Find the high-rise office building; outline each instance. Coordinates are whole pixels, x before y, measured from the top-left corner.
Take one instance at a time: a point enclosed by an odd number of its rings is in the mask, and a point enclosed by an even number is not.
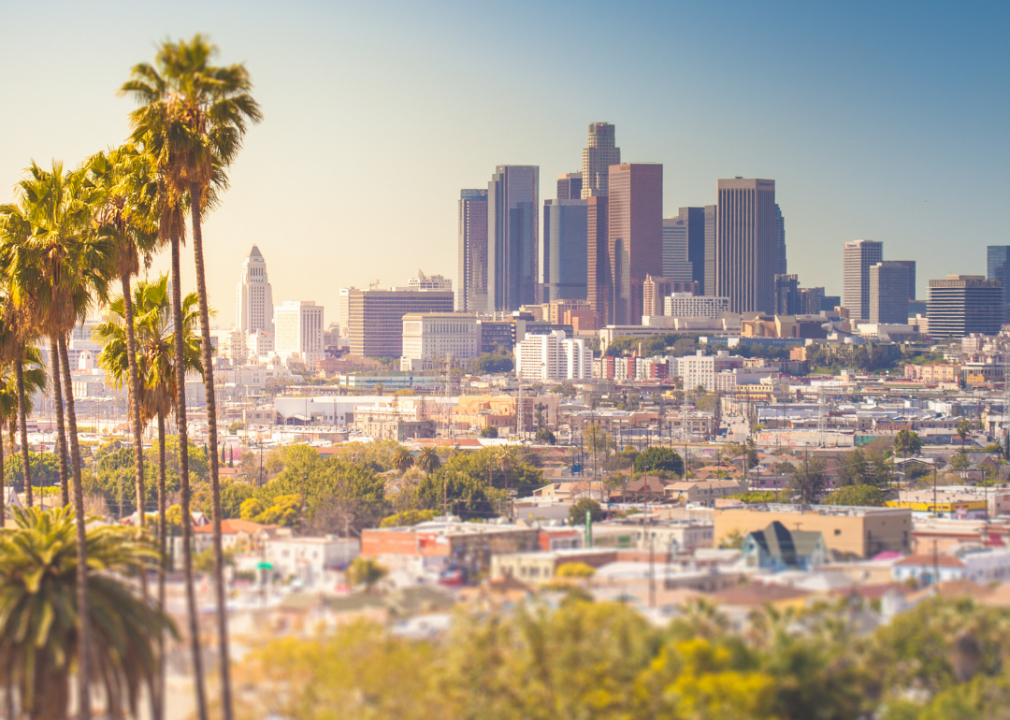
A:
[[[677,216],[664,220],[664,274],[668,272],[667,263],[667,229],[669,221],[676,219],[681,223],[675,226],[683,229],[686,252],[686,260],[690,265],[692,274],[691,279],[697,282],[701,289],[701,293],[705,295],[707,247],[707,238],[710,233],[711,239],[714,244],[715,218],[714,214],[715,206],[707,207],[681,207]],[[711,233],[709,232],[708,219],[711,214]]]
[[[274,332],[274,310],[271,286],[268,279],[265,261],[257,246],[253,245],[249,256],[244,260],[237,292],[236,328],[246,334],[260,330]]]
[[[522,305],[537,303],[539,270],[539,168],[535,166],[498,165],[488,186],[488,222],[487,239],[488,247],[487,312],[514,311]]]
[[[350,353],[355,356],[374,357],[402,357],[403,316],[412,313],[451,313],[453,309],[453,292],[449,290],[391,289],[370,289],[366,290],[350,289],[348,293],[348,330]]]
[[[680,281],[686,281],[693,280],[693,267],[688,258],[688,221],[678,216],[674,216],[662,220],[663,226],[662,271],[664,277]]]
[[[311,301],[285,301],[283,305],[276,307],[274,311],[276,324],[275,341],[275,352],[280,355],[298,358],[308,367],[314,369],[316,361],[324,358],[323,334],[324,330],[324,308]]]
[[[775,274],[775,315],[800,315],[800,296],[798,282],[798,276],[794,274]]]
[[[1007,269],[1010,264],[1010,245],[987,246],[987,280],[999,280],[1003,285],[1005,294],[1004,303],[1004,323],[1010,322],[1010,283],[1007,273]]]
[[[664,314],[664,300],[672,294],[696,296],[700,295],[697,283],[693,281],[680,281],[665,277],[648,274],[643,284],[643,316],[659,316]]]
[[[709,296],[715,296],[716,279],[716,231],[718,214],[716,205],[709,205],[704,207],[704,254],[699,262],[691,252],[689,240],[689,258],[694,263],[703,264],[703,275],[701,279],[703,294]]]
[[[868,322],[870,317],[870,295],[869,268],[882,261],[882,242],[869,240],[858,240],[844,243],[843,258],[843,290],[842,305],[850,311],[850,320]]]
[[[912,260],[896,260],[894,261],[887,261],[898,263],[906,268],[908,275],[908,283],[909,301],[915,301],[917,293],[916,286],[916,261]]]
[[[876,324],[908,324],[909,274],[907,266],[900,262],[888,261],[874,264],[869,270],[870,297],[869,302],[869,322]]]
[[[643,284],[647,275],[662,268],[662,195],[663,165],[656,163],[627,163],[610,167],[608,206],[608,235],[614,324],[641,324],[643,305]]]
[[[775,257],[775,273],[783,275],[788,274],[787,265],[786,238],[784,220],[780,206],[775,203],[774,210]]]
[[[557,200],[573,200],[582,199],[582,172],[572,172],[559,175],[557,182]]]
[[[604,196],[594,196],[587,199],[587,298],[596,317],[596,327],[601,328],[613,323],[611,314],[610,261],[608,243],[608,198]]]
[[[819,314],[824,310],[831,308],[824,308],[825,289],[822,287],[815,287],[811,288],[798,288],[799,306],[798,314],[807,315],[812,315]]]
[[[982,276],[948,275],[944,280],[930,280],[928,304],[929,333],[933,338],[954,337],[964,337],[973,333],[989,335],[998,335],[1001,328],[1006,295],[1004,285],[998,280],[988,280]]]
[[[488,191],[484,189],[462,189],[458,204],[458,244],[457,309],[462,312],[487,312],[488,242]]]
[[[718,180],[718,196],[715,253],[715,295],[729,297],[731,312],[772,314],[775,306],[774,288],[776,228],[775,199],[775,181],[765,179],[747,179],[738,178]]]
[[[337,323],[341,337],[345,338],[348,337],[349,314],[349,300],[350,292],[356,288],[342,288],[338,290],[337,311]]]
[[[589,125],[588,146],[583,149],[582,164],[582,199],[587,199],[594,196],[608,196],[609,170],[610,166],[621,164],[620,148],[615,146],[615,126],[605,122],[594,122]]]
[[[545,200],[542,247],[542,303],[566,299],[585,299],[587,295],[587,283],[588,201],[579,199]]]

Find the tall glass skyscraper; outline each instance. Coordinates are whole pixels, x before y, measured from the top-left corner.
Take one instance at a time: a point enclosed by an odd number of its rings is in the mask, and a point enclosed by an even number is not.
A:
[[[610,166],[621,164],[621,155],[620,148],[615,146],[615,126],[605,122],[597,122],[589,124],[588,146],[583,149],[582,166],[582,181],[581,196],[583,200],[593,196],[608,196],[609,170]]]
[[[1010,303],[1010,284],[1007,283],[1007,268],[1010,263],[1010,246],[1007,245],[987,246],[987,280],[998,280],[1003,283],[1006,301],[1005,302]]]
[[[579,199],[557,199],[544,201],[544,210],[542,251],[542,303],[566,299],[587,299],[588,201]]]
[[[537,303],[537,287],[539,276],[539,166],[498,165],[488,185],[487,233],[488,249],[488,311],[515,311],[522,305]]]
[[[488,225],[487,221],[488,203],[488,191],[484,189],[462,189],[458,204],[458,248],[457,309],[461,312],[487,312],[488,245]]]
[[[842,302],[844,307],[848,309],[852,320],[870,322],[870,267],[882,261],[882,242],[867,240],[857,240],[844,243],[843,258],[843,291]]]
[[[608,206],[608,242],[610,266],[610,285],[612,289],[612,317],[615,325],[641,325],[644,305],[644,283],[647,276],[662,268],[663,256],[663,221],[662,217],[663,165],[655,163],[627,163],[610,167]]]
[[[775,181],[765,179],[746,179],[739,178],[718,180],[717,223],[715,245],[715,295],[729,298],[731,312],[772,314],[775,309],[776,244],[778,240],[779,224],[775,208]]]

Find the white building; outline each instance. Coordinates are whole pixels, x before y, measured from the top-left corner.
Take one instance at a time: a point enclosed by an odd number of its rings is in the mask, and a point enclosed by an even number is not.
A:
[[[717,373],[743,366],[744,358],[740,356],[730,356],[728,351],[720,351],[714,356],[705,356],[702,351],[698,351],[696,355],[681,357],[678,363],[678,371],[683,380],[683,389],[688,390],[693,390],[700,386],[708,392],[714,392],[717,388]]]
[[[592,377],[592,352],[586,348],[582,339],[568,339],[563,331],[554,331],[546,335],[527,335],[523,341],[517,345],[515,351],[517,375],[524,381],[551,381],[587,379]]]
[[[268,279],[265,260],[255,244],[249,255],[244,261],[241,275],[237,290],[236,326],[242,333],[249,333],[259,330],[274,332],[274,310],[271,286]]]
[[[684,317],[691,318],[695,317],[720,318],[720,313],[729,312],[729,298],[725,297],[705,296],[696,296],[689,293],[673,293],[664,299],[664,315],[672,317]]]
[[[263,358],[271,356],[275,351],[275,336],[272,331],[260,330],[256,330],[248,334],[246,338],[246,345],[249,355],[253,358]]]
[[[452,280],[439,275],[426,276],[420,269],[417,276],[409,279],[407,288],[397,287],[396,290],[429,290],[452,291]]]
[[[481,331],[476,316],[460,313],[412,313],[403,316],[403,354],[401,360],[401,370],[410,372],[438,369],[446,359],[467,361],[480,355],[481,343]]]
[[[249,389],[262,390],[270,380],[291,380],[294,376],[281,362],[267,364],[249,364],[242,366],[215,370],[215,383],[219,386],[233,385],[237,387],[244,387]]]
[[[229,360],[235,365],[244,365],[248,358],[248,351],[246,343],[246,333],[238,328],[226,332],[219,338],[218,355]]]
[[[275,330],[275,351],[278,355],[300,359],[307,366],[314,369],[316,361],[322,359],[324,355],[323,335],[324,331],[324,316],[323,307],[318,305],[313,301],[285,301],[284,305],[274,308]]]
[[[276,537],[264,541],[264,553],[266,561],[272,565],[273,571],[285,578],[298,578],[308,587],[317,586],[324,581],[329,573],[342,572],[360,553],[360,541],[353,539],[342,539],[334,537]]]

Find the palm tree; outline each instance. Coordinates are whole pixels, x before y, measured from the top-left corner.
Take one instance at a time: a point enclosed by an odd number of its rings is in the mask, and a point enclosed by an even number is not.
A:
[[[158,517],[157,532],[160,556],[164,565],[167,558],[167,516],[165,420],[174,408],[176,396],[176,374],[174,370],[174,327],[181,327],[186,371],[202,372],[200,340],[194,331],[198,320],[198,296],[193,292],[183,298],[183,322],[178,326],[173,325],[168,275],[161,275],[156,281],[139,281],[132,289],[133,321],[137,352],[136,362],[140,378],[139,405],[141,409],[141,427],[147,427],[153,419],[157,421],[158,443]],[[129,373],[124,301],[120,296],[109,304],[110,319],[96,327],[93,337],[104,346],[98,360],[114,386],[121,387]],[[160,654],[155,717],[163,713],[164,655]],[[165,601],[165,577],[163,571],[158,578],[158,607],[163,608]],[[190,555],[192,548],[187,542],[183,552]]]
[[[17,420],[19,401],[17,377],[5,364],[0,369],[0,529],[5,525],[6,513],[5,503],[6,497],[4,456],[2,439],[4,427],[10,428],[12,432]],[[32,398],[36,392],[44,392],[47,387],[47,375],[40,351],[31,345],[24,349],[24,359],[20,362],[27,366],[22,372],[22,385],[25,390],[24,404],[29,415],[33,410]],[[0,334],[4,329],[0,328]],[[27,481],[29,475],[25,475]]]
[[[96,230],[111,240],[115,248],[116,270],[121,286],[121,304],[128,369],[128,395],[132,418],[135,466],[135,485],[138,529],[145,526],[145,499],[141,405],[141,392],[133,318],[133,304],[130,289],[131,277],[140,271],[141,254],[149,261],[160,240],[153,216],[157,187],[149,159],[134,145],[125,145],[105,153],[99,153],[88,161],[89,178],[102,193],[95,215]],[[115,378],[121,388],[123,377]]]
[[[422,449],[415,463],[417,467],[427,474],[429,474],[437,470],[441,467],[441,462],[438,456],[437,451],[434,447],[427,447]]]
[[[22,364],[25,346],[36,337],[37,329],[24,309],[16,307],[5,296],[2,309],[3,317],[3,331],[0,337],[0,361],[12,363],[15,373],[18,403],[18,423],[20,427],[21,455],[26,488],[26,496],[29,507],[33,505],[29,451],[27,439],[27,419],[28,413]],[[4,266],[9,252],[22,244],[31,233],[31,225],[23,210],[15,205],[0,205],[0,266]],[[63,412],[62,400],[54,383],[57,408],[61,463],[61,489],[66,487],[67,474],[65,464],[64,436],[62,432]],[[58,372],[53,373],[54,380],[58,380]],[[56,356],[51,352],[51,365]],[[10,448],[13,454],[13,436]]]
[[[971,421],[967,419],[964,419],[957,423],[955,430],[961,441],[962,445],[962,451],[964,450],[967,438],[971,430]]]
[[[148,127],[155,123],[171,129],[162,147],[162,165],[168,170],[167,177],[177,195],[189,195],[203,346],[204,377],[207,399],[208,445],[217,448],[216,411],[202,233],[202,213],[215,201],[215,192],[227,187],[226,169],[236,158],[249,122],[259,122],[262,116],[258,105],[250,93],[252,86],[247,69],[241,64],[220,67],[210,64],[218,49],[198,33],[191,41],[165,42],[156,56],[156,66],[141,63],[132,70],[133,79],[122,87],[122,92],[133,94],[144,104],[131,115],[137,137],[145,137]],[[226,720],[231,720],[232,710],[223,573],[224,559],[221,538],[221,514],[217,453],[210,457],[214,534],[215,576],[218,611],[223,712]]]
[[[144,685],[151,685],[156,666],[151,631],[173,630],[170,620],[159,610],[149,606],[136,596],[122,579],[125,575],[148,571],[158,556],[150,540],[115,525],[94,527],[86,535],[87,553],[78,553],[74,509],[66,507],[44,511],[33,509],[14,511],[14,527],[0,533],[0,655],[6,660],[9,685],[15,687],[30,718],[59,720],[68,717],[73,651],[80,648],[82,628],[95,628],[90,659],[95,663],[94,684],[105,692],[109,717],[123,717],[125,708],[136,716],[138,698]],[[89,602],[81,611],[78,559],[88,557],[84,589]],[[89,622],[79,622],[83,611],[89,614]]]
[[[414,465],[414,457],[405,447],[399,447],[392,458],[392,465],[402,474]]]
[[[68,333],[83,319],[96,301],[104,301],[115,258],[112,245],[108,240],[91,232],[92,207],[96,194],[86,177],[86,167],[65,172],[62,163],[54,161],[50,172],[33,163],[15,189],[18,208],[31,224],[31,234],[6,248],[5,268],[10,302],[29,313],[42,333],[55,340],[59,357],[54,363],[61,371],[65,398],[72,473],[75,514],[78,530],[79,604],[82,616],[78,646],[79,654],[80,716],[86,720],[90,719],[88,626],[87,595],[85,591],[86,553],[86,524],[75,408],[66,343]]]

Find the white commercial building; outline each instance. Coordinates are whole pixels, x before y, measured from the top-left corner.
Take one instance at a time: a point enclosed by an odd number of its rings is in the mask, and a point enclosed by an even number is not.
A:
[[[674,293],[664,298],[664,316],[691,318],[699,317],[710,318],[719,318],[721,313],[729,312],[729,298],[725,297],[705,296],[697,296],[690,293]]]
[[[476,316],[459,313],[412,313],[403,316],[403,354],[401,360],[401,370],[413,372],[444,368],[446,361],[467,360],[478,357],[481,349],[481,331]]]
[[[342,539],[334,537],[278,537],[267,539],[264,543],[265,560],[272,566],[272,570],[284,578],[297,578],[307,587],[320,586],[330,573],[342,572],[360,553],[360,542],[355,539]]]
[[[312,301],[287,301],[281,306],[276,307],[274,311],[275,325],[275,352],[281,356],[299,358],[307,367],[314,368],[317,360],[323,359],[324,353],[323,337],[324,329],[324,315],[323,308]]]
[[[678,371],[683,381],[683,389],[690,391],[702,386],[707,392],[714,392],[717,388],[717,374],[725,370],[730,370],[744,365],[744,358],[740,356],[730,356],[727,351],[719,351],[717,355],[704,355],[702,351],[698,351],[696,355],[681,357],[678,363]]]
[[[452,291],[452,280],[439,275],[428,276],[419,269],[417,277],[409,278],[407,288],[397,287],[396,290],[427,290]]]
[[[523,341],[517,345],[515,351],[517,375],[524,381],[551,381],[587,379],[592,377],[592,351],[588,350],[581,339],[568,339],[563,331],[554,331],[546,335],[527,335]]]
[[[275,337],[273,331],[259,330],[248,333],[246,340],[247,353],[254,358],[265,358],[271,356],[275,351]]]
[[[249,333],[259,330],[274,331],[274,310],[271,285],[268,280],[265,261],[258,248],[254,245],[249,255],[244,261],[241,275],[237,290],[236,326],[242,333]]]

